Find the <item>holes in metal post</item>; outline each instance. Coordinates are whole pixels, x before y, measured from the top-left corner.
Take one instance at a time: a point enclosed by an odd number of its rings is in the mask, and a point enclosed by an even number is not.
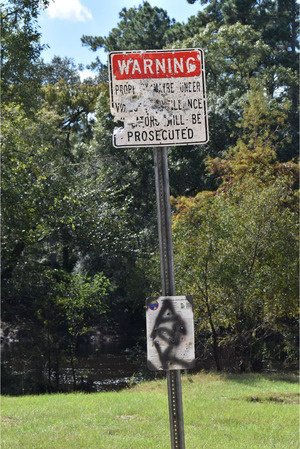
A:
[[[178,430],[177,412],[176,399],[176,390],[175,373],[170,371],[171,396],[172,411],[173,421],[173,427],[174,445],[174,449],[180,449],[180,444]]]

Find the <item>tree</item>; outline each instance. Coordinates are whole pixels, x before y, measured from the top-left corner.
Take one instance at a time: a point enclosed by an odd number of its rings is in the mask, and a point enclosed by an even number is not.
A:
[[[80,84],[80,76],[78,70],[81,66],[77,67],[74,60],[66,57],[54,56],[51,62],[52,63],[44,64],[43,69],[43,76],[42,81],[44,85],[54,85],[64,80],[66,84],[70,86],[74,86]]]
[[[289,117],[282,132],[286,134],[285,143],[280,150],[280,160],[289,160],[296,155],[296,145],[298,130],[295,120],[297,115],[295,111],[294,93],[297,83],[296,73],[291,68],[275,65],[272,59],[273,50],[260,38],[260,34],[248,25],[235,24],[230,26],[226,25],[217,28],[215,24],[210,23],[195,36],[186,40],[182,43],[182,47],[194,47],[201,46],[207,50],[205,55],[210,131],[210,141],[205,148],[205,152],[213,156],[227,151],[230,145],[234,144],[240,133],[239,129],[236,124],[242,113],[242,105],[254,82],[265,87],[267,94],[271,95],[280,108],[289,103]]]
[[[174,233],[177,274],[182,293],[186,291],[195,295],[197,310],[196,314],[199,324],[198,330],[201,334],[209,329],[216,366],[221,369],[220,352],[222,347],[235,352],[237,366],[241,369],[262,367],[265,362],[271,363],[275,359],[284,358],[288,361],[296,358],[296,310],[298,258],[297,253],[297,193],[295,189],[297,178],[297,166],[292,163],[279,163],[276,157],[277,147],[281,145],[280,133],[287,118],[287,111],[277,109],[278,105],[267,97],[263,90],[259,89],[251,92],[245,105],[243,117],[239,125],[243,132],[235,147],[223,158],[209,159],[208,166],[219,178],[221,184],[217,192],[201,192],[194,198],[179,198],[174,201],[178,211],[174,219]]]
[[[116,189],[119,193],[114,196],[114,209],[122,213],[126,207],[126,215],[117,223],[121,232],[116,237],[116,233],[107,233],[107,237],[111,236],[105,252],[100,252],[96,247],[89,251],[87,262],[91,266],[98,267],[106,275],[114,279],[113,285],[115,289],[111,294],[115,315],[123,329],[123,335],[127,334],[130,327],[131,311],[134,315],[137,308],[142,313],[140,300],[146,285],[145,278],[140,275],[141,267],[153,250],[156,226],[155,203],[155,192],[152,153],[146,150],[126,149],[121,151],[112,147],[112,133],[114,126],[113,118],[109,110],[109,93],[107,85],[102,85],[96,108],[96,117],[93,140],[90,145],[89,150],[97,159],[97,163],[105,175],[105,182]],[[121,315],[117,312],[122,308],[127,310]]]
[[[291,354],[296,358],[296,345],[294,339],[296,334],[297,310],[297,215],[294,210],[286,207],[286,201],[295,204],[289,178],[284,176],[266,185],[250,177],[227,190],[226,195],[222,192],[215,194],[202,193],[197,195],[194,199],[180,198],[175,202],[179,211],[174,220],[174,246],[177,284],[181,293],[194,295],[196,310],[197,330],[200,334],[209,330],[211,337],[213,352],[217,368],[221,369],[220,348],[233,352],[235,366],[242,370],[263,367],[263,351],[268,352],[268,364],[283,357],[288,361]],[[289,335],[287,341],[285,337],[289,328]]]
[[[68,315],[65,304],[57,301],[67,290],[61,291],[62,279],[69,278],[65,285],[72,283],[74,270],[84,277],[88,273],[96,279],[102,268],[93,264],[93,254],[98,253],[109,276],[113,278],[108,260],[116,260],[123,246],[123,235],[127,233],[127,200],[120,204],[120,188],[106,179],[105,173],[96,155],[87,146],[89,140],[84,119],[89,120],[88,115],[94,99],[94,86],[87,84],[68,85],[68,80],[63,79],[52,85],[45,85],[41,90],[44,94],[44,103],[29,117],[21,106],[14,104],[5,105],[2,110],[2,294],[2,319],[11,325],[31,330],[32,343],[42,365],[48,367],[48,383],[36,379],[31,391],[43,391],[53,387],[52,374],[56,379],[56,388],[60,388],[60,365],[67,350],[66,339],[73,339],[70,361],[74,365],[74,343],[80,332],[79,328],[72,334],[68,333]],[[88,316],[85,311],[83,320],[87,320]]]
[[[223,25],[234,25],[238,23],[250,26],[254,31],[258,32],[263,42],[269,46],[272,51],[269,54],[267,64],[269,69],[273,68],[274,82],[276,85],[277,78],[282,78],[278,74],[283,66],[287,70],[291,69],[294,73],[298,73],[298,57],[299,41],[297,34],[299,11],[299,6],[295,0],[278,0],[271,2],[268,0],[259,1],[253,0],[226,0],[218,1],[214,0],[210,1],[201,1],[205,6],[203,14],[208,17],[207,23],[215,22],[217,28]],[[293,101],[294,114],[297,109],[298,99],[296,92],[298,89],[294,83],[291,94]],[[290,85],[285,76],[281,86]],[[218,17],[215,13],[216,9],[219,13]],[[191,3],[196,3],[192,0],[187,0]]]
[[[73,380],[73,388],[75,391],[77,385],[76,366],[76,346],[78,342],[78,338],[83,335],[89,330],[99,324],[108,310],[107,306],[104,301],[106,295],[109,287],[109,281],[101,274],[97,274],[92,279],[78,274],[73,274],[65,279],[57,285],[58,295],[55,299],[58,307],[60,307],[65,315],[65,319],[68,327],[68,332],[70,339],[68,349],[72,372]]]
[[[3,320],[30,328],[39,362],[39,374],[48,369],[48,381],[36,384],[41,391],[53,386],[53,374],[56,379],[56,388],[60,388],[59,372],[63,358],[68,354],[76,383],[75,347],[81,336],[96,318],[102,321],[104,308],[111,325],[136,342],[143,332],[143,297],[151,295],[155,280],[151,278],[149,266],[157,245],[155,196],[152,151],[113,148],[111,136],[115,125],[109,109],[109,96],[106,67],[97,60],[94,65],[99,68],[98,77],[81,82],[75,62],[68,58],[55,57],[49,65],[40,60],[42,47],[37,25],[40,8],[47,6],[48,0],[10,0],[1,8],[2,24],[2,199],[3,211],[2,238]],[[295,33],[297,9],[294,0],[277,1],[214,0],[204,3],[204,10],[183,25],[171,20],[165,11],[146,2],[136,8],[122,9],[118,25],[105,37],[83,36],[83,43],[93,49],[102,48],[106,51],[171,47],[203,47],[206,51],[206,68],[211,141],[202,147],[174,148],[169,150],[171,192],[175,196],[174,207],[180,207],[174,219],[174,229],[179,256],[177,264],[182,292],[190,285],[196,299],[197,327],[201,335],[209,335],[218,369],[222,367],[222,344],[229,350],[236,349],[236,360],[242,364],[254,364],[265,357],[275,358],[275,338],[280,344],[280,355],[293,358],[295,277],[295,220],[296,202],[294,193],[295,165],[289,161],[296,153],[295,94],[298,85],[296,61],[298,44]],[[182,272],[190,263],[192,268],[182,277]],[[194,200],[181,195],[195,195]],[[285,348],[284,335],[288,338]]]
[[[51,63],[44,65],[43,74],[43,96],[45,103],[61,117],[60,125],[62,141],[65,153],[72,160],[71,150],[78,141],[88,143],[92,137],[93,113],[95,109],[96,101],[100,91],[98,82],[90,79],[81,82],[78,70],[73,61],[67,58],[54,57]]]
[[[236,124],[242,113],[242,104],[251,84],[251,80],[264,74],[264,63],[266,56],[270,50],[251,27],[238,24],[231,26],[222,26],[218,29],[215,23],[209,23],[206,27],[201,29],[198,34],[182,42],[182,46],[188,48],[201,47],[205,49],[205,65],[207,84],[207,96],[210,136],[210,141],[204,146],[198,147],[198,151],[213,156],[221,155],[229,149],[234,143],[239,134]],[[252,51],[253,57],[248,57]]]
[[[105,178],[103,168],[98,164],[97,157],[86,148],[83,143],[74,145],[61,128],[62,116],[44,107],[36,116],[36,120],[28,119],[18,106],[12,107],[3,110],[2,139],[2,202],[3,206],[2,281],[13,280],[22,267],[26,270],[30,265],[27,257],[35,259],[36,266],[43,266],[40,261],[48,252],[47,263],[57,269],[57,264],[69,272],[80,259],[79,252],[85,256],[87,249],[98,245],[107,251],[110,244],[116,245],[122,240],[117,235],[126,224],[126,202],[116,210],[119,187],[109,184]],[[6,299],[6,306],[9,307],[10,293]],[[36,254],[30,253],[34,247]]]
[[[120,21],[117,27],[110,32],[108,37],[101,37],[83,36],[82,39],[83,44],[88,46],[94,51],[101,47],[108,52],[112,51],[138,49],[159,49],[164,47],[167,43],[165,34],[175,22],[169,19],[166,11],[157,7],[151,7],[150,3],[146,1],[138,7],[133,7],[129,9],[123,8],[119,14]]]
[[[1,85],[2,103],[18,102],[27,110],[34,109],[39,96],[40,80],[40,64],[39,60],[41,52],[44,47],[40,42],[40,33],[38,33],[38,27],[37,20],[40,9],[48,5],[48,0],[11,0],[1,7]]]
[[[281,154],[285,152],[290,142],[290,137],[286,132],[289,111],[291,107],[290,102],[279,104],[273,99],[267,95],[266,90],[253,83],[253,90],[249,90],[248,99],[244,106],[244,113],[242,119],[238,122],[237,126],[242,132],[235,145],[223,158],[208,158],[210,170],[222,180],[231,183],[240,179],[244,176],[250,173],[263,181],[267,181],[270,176],[274,176],[274,166],[278,163],[277,158],[281,159]]]
[[[11,278],[14,269],[19,262],[22,253],[26,246],[45,237],[45,231],[48,227],[45,218],[49,216],[49,211],[54,207],[56,195],[61,189],[54,185],[57,172],[52,165],[53,155],[53,148],[50,141],[55,138],[56,133],[57,116],[44,110],[37,114],[36,120],[28,119],[25,112],[17,105],[13,104],[3,108],[2,141],[2,193],[3,215],[3,256],[2,273],[3,279]],[[53,196],[49,196],[49,189],[53,189]]]

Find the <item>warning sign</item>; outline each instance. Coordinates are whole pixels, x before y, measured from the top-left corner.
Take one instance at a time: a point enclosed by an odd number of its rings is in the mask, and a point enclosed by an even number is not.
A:
[[[110,52],[109,60],[111,112],[114,116],[115,122],[122,122],[119,127],[114,129],[113,142],[115,147],[133,147],[166,146],[200,144],[206,143],[209,138],[205,86],[205,71],[203,49],[188,49],[186,50],[165,50]]]
[[[147,356],[148,368],[153,371],[162,370],[188,369],[193,367],[195,361],[193,312],[192,299],[190,296],[164,296],[156,298],[148,298],[146,302],[147,352]]]

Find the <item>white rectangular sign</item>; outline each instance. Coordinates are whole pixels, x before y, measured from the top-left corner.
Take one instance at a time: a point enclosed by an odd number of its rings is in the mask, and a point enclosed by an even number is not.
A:
[[[146,302],[147,354],[147,360],[148,368],[153,371],[162,370],[172,370],[193,368],[195,362],[194,339],[193,308],[191,296],[161,296],[163,297],[148,298]]]
[[[110,91],[111,109],[115,122],[123,122],[123,127],[115,128],[113,138],[114,147],[142,147],[204,144],[209,140],[205,85],[205,71],[203,49],[186,49],[182,50],[162,50],[140,51],[110,52],[109,57]]]

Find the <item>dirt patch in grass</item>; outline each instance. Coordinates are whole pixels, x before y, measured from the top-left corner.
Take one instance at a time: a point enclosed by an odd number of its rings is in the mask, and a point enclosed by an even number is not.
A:
[[[20,421],[12,417],[7,416],[5,417],[1,417],[1,421],[3,424],[8,423],[16,423]]]
[[[251,402],[259,402],[257,403],[268,402],[282,403],[289,404],[299,404],[300,394],[298,393],[288,393],[284,394],[280,393],[282,394],[267,394],[256,396],[252,396],[246,399]]]
[[[117,417],[123,420],[130,420],[135,419],[138,417],[135,415],[121,415]]]

